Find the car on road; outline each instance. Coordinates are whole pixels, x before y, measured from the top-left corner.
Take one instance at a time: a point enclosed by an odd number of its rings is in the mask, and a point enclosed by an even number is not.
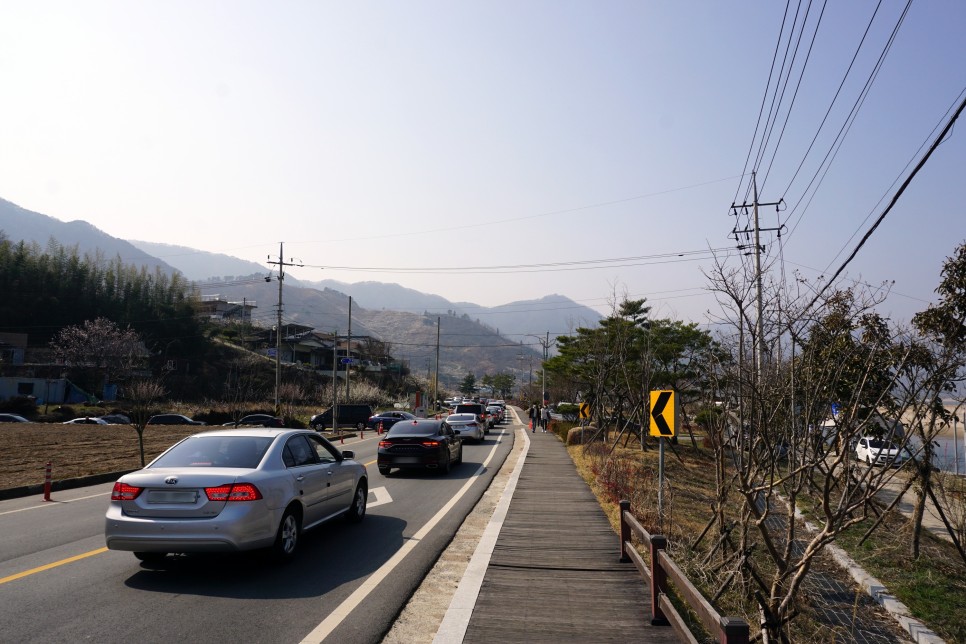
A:
[[[494,426],[503,422],[504,416],[504,408],[498,405],[488,405],[486,409],[488,413],[492,419],[492,423]]]
[[[416,419],[416,416],[408,412],[400,411],[385,411],[370,417],[367,422],[367,427],[372,430],[378,430],[381,423],[383,432],[387,432],[394,424],[403,420],[411,420]]]
[[[321,413],[311,417],[309,426],[317,430],[324,430],[333,427],[333,417],[335,414],[338,427],[352,427],[360,431],[365,429],[367,421],[374,413],[370,404],[339,404],[334,408],[330,408]],[[337,408],[337,414],[333,410]]]
[[[250,414],[241,418],[236,422],[229,422],[222,425],[228,427],[236,427],[245,425],[280,428],[284,426],[284,420],[279,417],[273,416],[269,414]]]
[[[23,423],[30,422],[29,420],[23,417],[16,414],[6,413],[0,413],[0,423],[10,422]]]
[[[902,464],[906,460],[902,450],[896,445],[890,441],[875,437],[865,436],[860,438],[856,445],[855,451],[857,459],[870,465],[886,465],[897,466]]]
[[[484,428],[484,432],[488,434],[491,423],[485,407],[479,403],[468,403],[464,402],[455,406],[452,413],[456,414],[469,413],[476,414],[480,423]]]
[[[161,561],[168,553],[231,552],[267,548],[279,560],[290,559],[295,553],[303,532],[340,516],[357,523],[365,517],[368,492],[368,479],[365,466],[355,461],[353,451],[340,451],[316,431],[278,428],[249,428],[212,431],[194,434],[173,445],[142,469],[124,476],[115,483],[105,521],[105,538],[108,549],[133,552],[140,561]]]
[[[446,421],[454,431],[463,438],[471,438],[478,443],[484,441],[485,433],[484,427],[479,423],[475,414],[469,413],[462,414],[452,414],[447,417]]]
[[[61,424],[81,424],[104,425],[108,425],[109,423],[101,418],[97,417],[78,417],[80,418],[75,418],[68,421],[65,421]]]
[[[168,413],[151,416],[147,422],[148,425],[206,425],[206,423],[202,421],[196,421],[180,414]]]
[[[405,469],[434,469],[444,475],[448,473],[453,465],[461,464],[463,455],[461,438],[446,421],[431,419],[415,419],[415,420],[396,423],[378,444],[377,465],[380,474],[389,476],[392,468]]]

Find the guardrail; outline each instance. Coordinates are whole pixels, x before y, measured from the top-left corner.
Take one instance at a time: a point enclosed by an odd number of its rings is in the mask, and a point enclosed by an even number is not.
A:
[[[630,512],[630,502],[623,499],[620,503],[620,562],[633,562],[641,575],[650,584],[651,598],[651,625],[670,625],[682,641],[698,644],[696,639],[668,597],[669,583],[673,585],[677,592],[694,611],[707,631],[715,636],[720,644],[749,644],[749,627],[746,621],[740,618],[721,616],[689,580],[666,552],[667,540],[664,535],[650,535]],[[650,558],[649,565],[633,546],[632,539],[635,534],[642,543],[648,543]]]

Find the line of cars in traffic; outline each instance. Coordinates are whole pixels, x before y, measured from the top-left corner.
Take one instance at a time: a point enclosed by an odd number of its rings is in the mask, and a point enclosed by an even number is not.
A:
[[[198,433],[179,441],[139,471],[122,476],[114,485],[105,519],[105,539],[108,549],[129,551],[146,563],[159,563],[170,553],[231,552],[265,549],[280,561],[293,558],[303,532],[340,517],[355,523],[364,519],[370,481],[364,465],[356,461],[353,450],[340,450],[314,429],[258,428],[229,428]],[[386,477],[394,470],[428,469],[444,475],[463,462],[464,438],[483,442],[486,430],[475,413],[453,413],[443,419],[417,418],[405,411],[372,415],[366,422],[392,423],[378,443],[377,468]]]

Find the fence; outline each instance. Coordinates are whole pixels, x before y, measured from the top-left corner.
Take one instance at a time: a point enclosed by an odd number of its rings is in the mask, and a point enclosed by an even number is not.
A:
[[[721,616],[701,594],[666,552],[667,538],[661,535],[650,535],[630,512],[630,501],[620,501],[620,561],[633,563],[650,586],[651,596],[651,625],[670,625],[683,642],[698,642],[668,597],[669,582],[692,609],[707,631],[715,635],[721,644],[749,644],[749,627],[746,621],[740,618]],[[632,535],[649,546],[649,565],[633,546]]]

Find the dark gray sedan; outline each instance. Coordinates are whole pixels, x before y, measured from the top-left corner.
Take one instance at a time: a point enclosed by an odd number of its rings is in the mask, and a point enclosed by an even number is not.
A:
[[[355,461],[353,451],[341,451],[313,430],[263,428],[224,430],[194,434],[171,447],[143,469],[124,476],[115,483],[106,517],[105,536],[108,549],[132,551],[142,561],[160,560],[168,553],[235,551],[269,548],[279,560],[293,557],[302,532],[339,516],[356,523],[365,517],[369,483],[364,465]]]
[[[411,421],[397,422],[378,444],[377,463],[379,472],[384,475],[389,475],[392,468],[407,469],[433,469],[442,474],[449,473],[451,466],[462,463],[462,439],[446,421],[427,419],[416,419]]]

